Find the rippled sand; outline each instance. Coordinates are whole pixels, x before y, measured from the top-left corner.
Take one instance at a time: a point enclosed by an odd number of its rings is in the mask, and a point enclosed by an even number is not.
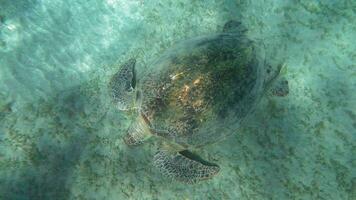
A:
[[[0,199],[356,199],[355,146],[356,122],[356,48],[354,44],[356,39],[356,2],[352,0],[328,1],[301,0],[296,3],[280,0],[265,1],[253,0],[246,1],[138,0],[37,0],[0,0]],[[122,63],[132,57],[138,58],[139,68],[149,67],[150,61],[178,41],[200,35],[219,32],[226,21],[231,19],[240,20],[248,29],[248,35],[266,45],[267,59],[272,65],[283,60],[287,66],[284,74],[290,82],[290,95],[284,98],[264,98],[246,126],[226,141],[206,147],[198,154],[219,164],[222,170],[220,175],[209,181],[196,185],[186,185],[174,182],[161,176],[150,161],[157,147],[150,141],[141,147],[129,148],[121,141],[130,121],[121,113],[115,110],[109,99],[106,86],[111,75],[117,71]]]

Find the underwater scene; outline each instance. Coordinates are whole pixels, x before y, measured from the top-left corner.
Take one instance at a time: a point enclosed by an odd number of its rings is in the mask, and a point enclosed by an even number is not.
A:
[[[81,200],[139,199],[170,199],[194,200],[198,199],[285,200],[356,200],[356,0],[85,0],[0,0],[0,200],[76,199]]]

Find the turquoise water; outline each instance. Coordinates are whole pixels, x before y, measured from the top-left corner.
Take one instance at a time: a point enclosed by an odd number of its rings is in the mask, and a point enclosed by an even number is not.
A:
[[[269,1],[253,0],[219,1],[165,0],[0,0],[0,199],[333,199],[356,199],[355,141],[356,129],[356,1],[352,0],[307,0],[291,1],[275,0]],[[110,78],[127,59],[136,57],[140,66],[148,66],[151,61],[176,42],[196,36],[220,32],[225,22],[231,19],[240,20],[248,29],[248,36],[264,43],[266,47],[266,59],[273,64],[282,60],[287,64],[284,74],[289,80],[290,94],[283,98],[266,98],[259,104],[254,115],[249,118],[247,125],[228,140],[208,146],[198,154],[217,163],[221,166],[221,173],[211,180],[194,185],[187,185],[165,178],[153,167],[151,159],[157,147],[152,142],[136,148],[128,148],[121,140],[130,123],[124,114],[114,109],[107,92],[107,84]]]

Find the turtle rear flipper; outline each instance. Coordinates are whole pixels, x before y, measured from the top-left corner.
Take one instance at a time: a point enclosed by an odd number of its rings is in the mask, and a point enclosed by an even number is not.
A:
[[[135,101],[136,97],[140,94],[135,90],[136,85],[136,81],[135,66],[136,61],[135,59],[131,59],[122,65],[119,71],[115,74],[113,76],[110,81],[109,85],[109,89],[114,102],[119,110],[128,110],[134,108]]]
[[[228,20],[230,21],[226,22],[223,28],[223,32],[226,33],[227,33],[244,34],[247,30],[241,23],[241,22],[234,20]]]
[[[274,96],[284,97],[284,96],[288,95],[289,91],[289,87],[287,79],[283,77],[281,77],[276,80],[275,81],[270,89],[270,94]]]
[[[267,67],[267,78],[266,80],[268,85],[270,85],[269,88],[269,95],[283,97],[289,94],[289,87],[288,80],[283,76],[283,72],[282,72],[285,68],[285,64],[281,64],[283,65],[278,65],[276,69],[274,69],[270,66]]]
[[[159,150],[154,157],[154,163],[157,168],[165,175],[174,179],[182,182],[191,184],[196,183],[202,180],[210,179],[219,172],[220,168],[218,165],[208,162],[204,160],[198,156],[187,150],[185,150],[178,152],[171,152],[168,150]]]

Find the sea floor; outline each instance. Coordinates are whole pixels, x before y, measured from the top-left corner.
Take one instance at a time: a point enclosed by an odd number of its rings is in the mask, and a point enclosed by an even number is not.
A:
[[[356,199],[356,139],[356,33],[356,1],[352,0],[302,0],[294,1],[272,0],[199,1],[195,0],[36,0],[0,0],[0,199],[282,199],[328,199],[333,200]],[[114,109],[107,92],[107,82],[126,60],[135,56],[140,67],[155,67],[148,65],[169,47],[179,41],[197,36],[219,32],[225,22],[232,19],[241,21],[247,28],[249,37],[266,45],[266,59],[270,64],[286,63],[284,74],[289,81],[290,94],[284,98],[265,97],[244,127],[227,140],[206,147],[199,152],[201,156],[220,165],[221,173],[214,179],[194,185],[178,183],[162,176],[152,165],[152,159],[157,147],[153,141],[136,148],[128,148],[121,139],[130,122],[124,114]]]

